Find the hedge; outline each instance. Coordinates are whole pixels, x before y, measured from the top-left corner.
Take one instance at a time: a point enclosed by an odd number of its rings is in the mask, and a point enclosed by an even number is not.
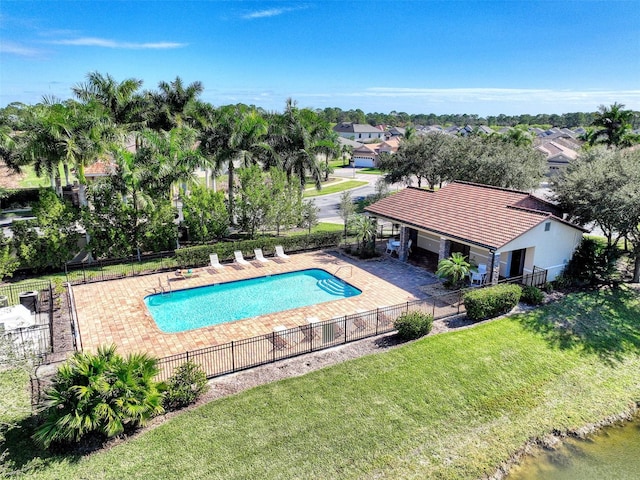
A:
[[[238,250],[242,251],[243,255],[250,258],[254,256],[254,249],[261,248],[265,256],[274,255],[276,246],[281,244],[286,252],[290,252],[336,247],[341,240],[342,232],[321,232],[308,235],[301,235],[282,237],[262,237],[251,240],[246,240],[231,242],[220,242],[213,244],[182,248],[175,251],[177,264],[182,268],[209,265],[209,255],[216,252],[220,261],[234,260],[234,251]]]
[[[394,327],[398,332],[399,337],[405,340],[411,340],[416,339],[428,334],[432,330],[433,324],[433,316],[419,311],[413,311],[411,312],[406,312],[396,319],[394,323]]]
[[[463,299],[468,319],[476,321],[494,317],[508,312],[517,305],[522,294],[522,289],[519,285],[509,284],[502,284],[494,286],[468,291],[464,296]]]

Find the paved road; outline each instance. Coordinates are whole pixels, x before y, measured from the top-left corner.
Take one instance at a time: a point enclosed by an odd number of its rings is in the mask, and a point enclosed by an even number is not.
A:
[[[365,196],[375,193],[375,184],[380,175],[364,174],[357,173],[357,168],[355,174],[353,168],[337,168],[331,176],[357,180],[366,181],[370,183],[350,190],[352,197]],[[342,192],[320,196],[312,198],[319,209],[318,218],[323,221],[339,223],[343,223],[338,211],[338,207]]]

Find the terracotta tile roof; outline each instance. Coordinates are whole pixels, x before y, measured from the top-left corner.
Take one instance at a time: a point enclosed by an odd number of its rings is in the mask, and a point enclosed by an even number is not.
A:
[[[99,160],[86,167],[84,173],[85,177],[92,177],[105,176],[112,175],[115,171],[115,166],[113,163],[106,161]]]
[[[441,235],[491,249],[499,248],[523,234],[539,224],[551,218],[581,230],[582,229],[561,219],[560,213],[554,205],[524,192],[461,182],[454,182],[435,192],[410,187],[375,203],[365,209],[370,213]]]

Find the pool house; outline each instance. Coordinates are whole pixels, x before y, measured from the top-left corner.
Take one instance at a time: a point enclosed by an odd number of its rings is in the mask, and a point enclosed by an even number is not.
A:
[[[410,247],[437,254],[439,260],[447,258],[454,252],[461,252],[472,265],[487,265],[487,283],[497,283],[500,279],[537,274],[544,271],[546,281],[553,281],[562,271],[580,242],[585,230],[567,221],[557,206],[526,192],[465,182],[453,182],[436,191],[410,187],[375,203],[366,208],[367,212],[374,217],[400,225],[400,243],[397,256],[405,262],[410,254]]]

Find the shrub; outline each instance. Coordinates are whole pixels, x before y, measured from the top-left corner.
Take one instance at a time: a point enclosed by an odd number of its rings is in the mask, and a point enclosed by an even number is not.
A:
[[[522,289],[520,286],[511,284],[503,284],[484,288],[472,290],[466,293],[463,299],[468,318],[475,321],[494,317],[508,312],[517,305],[522,294]]]
[[[209,264],[209,255],[216,252],[221,261],[232,260],[234,251],[241,250],[245,256],[250,257],[254,255],[254,249],[261,248],[266,256],[275,252],[275,245],[282,245],[285,251],[299,251],[320,248],[334,247],[339,244],[342,232],[321,232],[308,235],[299,235],[284,237],[263,237],[251,240],[231,242],[220,242],[210,245],[206,245],[183,248],[176,250],[176,262],[181,268],[205,265]]]
[[[202,395],[208,391],[207,377],[201,366],[189,360],[175,369],[173,374],[167,382],[163,403],[166,410],[174,410],[185,407],[195,402]]]
[[[544,299],[544,295],[542,291],[538,288],[534,286],[526,286],[522,288],[522,292],[521,301],[527,304],[532,305],[540,305]]]
[[[446,284],[452,288],[456,289],[461,287],[470,271],[471,265],[466,260],[465,256],[458,252],[454,252],[450,257],[439,261],[436,275],[446,279]]]
[[[399,337],[405,340],[410,340],[418,338],[428,334],[431,330],[433,325],[433,316],[431,315],[416,311],[405,313],[395,320],[394,327],[398,332]]]
[[[619,273],[617,270],[617,262],[621,255],[621,251],[613,245],[611,247],[601,243],[594,239],[585,237],[574,253],[571,259],[562,273],[564,284],[557,282],[557,284],[566,287],[572,286],[581,287],[592,287],[604,284],[609,284],[619,277]]]
[[[35,441],[46,448],[55,442],[78,442],[90,433],[96,433],[111,437],[122,433],[127,426],[133,427],[145,424],[148,419],[163,412],[162,396],[154,379],[158,372],[156,360],[144,354],[132,354],[123,358],[115,352],[116,346],[100,347],[96,354],[79,352],[59,368],[45,394],[44,422],[36,431],[33,437]]]

